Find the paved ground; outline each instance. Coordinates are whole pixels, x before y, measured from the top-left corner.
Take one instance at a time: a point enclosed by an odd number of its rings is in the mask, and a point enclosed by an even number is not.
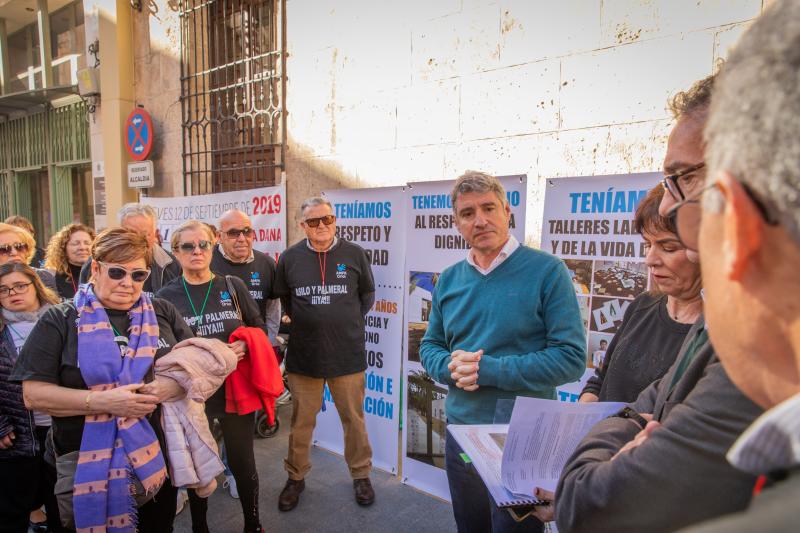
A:
[[[363,508],[355,504],[351,481],[343,458],[315,447],[312,451],[313,470],[306,479],[306,488],[296,509],[286,514],[277,510],[277,498],[287,478],[281,462],[287,451],[290,406],[280,411],[282,426],[278,435],[270,439],[256,439],[256,458],[260,480],[260,509],[262,525],[269,533],[336,532],[441,532],[456,531],[450,505],[402,484],[397,477],[376,470],[371,477],[376,493],[376,501],[371,507]],[[241,508],[238,500],[233,500],[221,486],[223,478],[219,478],[219,487],[210,499],[208,521],[212,533],[240,533],[243,526]],[[188,507],[175,519],[176,532],[191,533],[191,523]]]

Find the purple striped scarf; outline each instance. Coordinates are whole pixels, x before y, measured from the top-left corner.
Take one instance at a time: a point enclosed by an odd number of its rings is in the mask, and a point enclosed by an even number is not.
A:
[[[134,475],[140,481],[147,492],[159,490],[166,477],[165,464],[156,435],[146,418],[119,418],[112,415],[86,415],[73,492],[73,505],[77,531],[96,533],[105,532],[135,532],[137,523],[136,504],[134,497]],[[149,297],[143,293],[130,311],[129,343],[124,356],[120,358],[120,351],[107,314],[94,293],[91,284],[80,287],[74,301],[79,314],[78,331],[78,363],[83,378],[90,391],[103,391],[123,385],[142,383],[153,363],[159,335],[158,323]]]

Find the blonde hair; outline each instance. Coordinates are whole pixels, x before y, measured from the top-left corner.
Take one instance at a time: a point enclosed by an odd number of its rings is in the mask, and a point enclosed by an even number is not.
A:
[[[123,264],[143,257],[148,269],[152,261],[153,252],[146,237],[135,230],[119,227],[105,229],[100,232],[95,239],[91,249],[93,261]]]
[[[20,215],[12,215],[5,219],[5,223],[19,227],[26,230],[30,233],[35,237],[35,231],[33,225],[29,219]]]
[[[5,233],[12,233],[18,237],[20,241],[28,246],[28,250],[23,260],[24,263],[29,264],[35,252],[36,244],[34,237],[27,231],[17,226],[5,223],[0,223],[0,234]]]
[[[73,223],[64,227],[50,239],[46,251],[45,267],[53,270],[59,273],[71,276],[66,250],[67,245],[73,234],[80,232],[84,232],[88,234],[92,240],[96,237],[93,229],[85,225],[77,223]]]
[[[212,244],[215,242],[215,238],[208,224],[195,220],[188,220],[173,231],[170,241],[170,244],[173,251],[176,251],[180,243],[180,237],[182,232],[190,230],[199,230],[205,232],[209,240]]]

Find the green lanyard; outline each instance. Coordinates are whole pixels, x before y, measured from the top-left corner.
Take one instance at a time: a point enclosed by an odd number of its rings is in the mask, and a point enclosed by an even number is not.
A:
[[[109,320],[112,330],[117,337],[126,337],[122,335]]]
[[[182,280],[185,293],[189,302],[195,317],[198,323],[202,324],[202,318],[210,293],[212,284],[214,277],[213,272],[209,281],[209,284],[199,315],[193,303],[187,287],[186,281],[184,276],[182,276]]]

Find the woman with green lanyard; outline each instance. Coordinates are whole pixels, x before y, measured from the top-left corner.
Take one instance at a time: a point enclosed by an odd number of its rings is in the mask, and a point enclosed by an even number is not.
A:
[[[232,332],[241,326],[256,327],[266,330],[266,325],[244,283],[239,278],[213,274],[210,268],[213,248],[213,236],[208,226],[198,221],[189,220],[173,231],[171,242],[172,249],[183,269],[183,275],[173,280],[159,291],[157,296],[173,303],[197,336],[218,339],[227,343]],[[254,429],[254,418],[253,414],[241,415],[225,412],[225,387],[221,387],[205,404],[209,420],[218,419],[221,425],[228,462],[236,482],[244,515],[244,532],[261,532],[258,505],[258,480],[253,449]],[[193,532],[207,533],[207,499],[200,498],[190,489],[189,496]],[[241,358],[245,356],[248,347],[242,340],[228,345]],[[229,286],[235,290],[238,306],[229,291]]]
[[[0,476],[5,482],[0,485],[0,523],[4,531],[27,531],[29,512],[45,503],[49,530],[61,531],[57,506],[53,493],[55,481],[55,469],[44,461],[45,437],[51,425],[50,416],[40,412],[27,410],[24,406],[21,383],[9,381],[11,371],[26,340],[41,315],[59,300],[58,296],[43,285],[33,268],[22,263],[10,262],[0,267]]]

